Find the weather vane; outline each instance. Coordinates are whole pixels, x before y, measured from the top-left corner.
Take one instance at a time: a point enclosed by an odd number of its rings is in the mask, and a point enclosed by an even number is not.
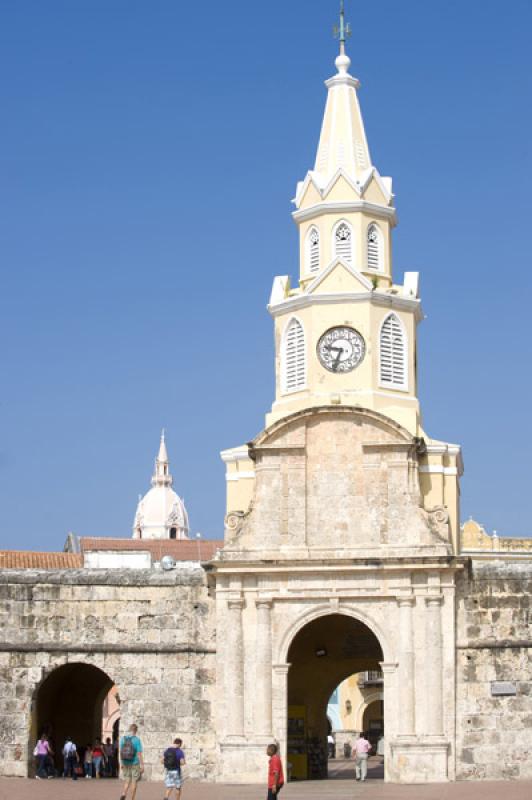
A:
[[[335,38],[338,38],[340,43],[340,54],[345,55],[345,44],[346,38],[350,38],[352,31],[349,23],[346,24],[344,20],[344,0],[340,0],[340,22],[339,26],[334,25],[333,31]]]

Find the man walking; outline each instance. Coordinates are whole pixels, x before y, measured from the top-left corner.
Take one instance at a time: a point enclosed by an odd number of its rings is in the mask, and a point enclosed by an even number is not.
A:
[[[281,759],[278,753],[278,748],[277,744],[273,743],[268,745],[266,753],[269,757],[268,780],[268,791],[267,800],[276,800],[280,791],[284,784],[284,780],[283,769]]]
[[[363,732],[360,732],[359,736],[353,748],[353,753],[355,760],[355,774],[356,780],[365,781],[367,776],[367,769],[368,755],[372,747],[369,741],[365,737]]]
[[[169,800],[173,790],[176,792],[176,800],[180,800],[182,787],[182,768],[185,763],[185,756],[182,747],[182,739],[176,738],[171,746],[164,751],[163,758],[163,765],[165,769],[165,783],[166,789],[165,796],[165,800]]]
[[[136,724],[132,724],[129,728],[129,732],[121,738],[119,752],[119,758],[122,770],[122,775],[124,783],[120,800],[126,800],[130,788],[132,789],[131,794],[131,800],[135,800],[137,789],[137,785],[144,771],[143,754],[143,749],[141,740],[137,735],[138,728]]]
[[[77,780],[77,775],[76,768],[79,761],[79,758],[76,746],[71,737],[67,736],[63,749],[64,765],[64,776],[65,778],[70,776],[73,780]]]

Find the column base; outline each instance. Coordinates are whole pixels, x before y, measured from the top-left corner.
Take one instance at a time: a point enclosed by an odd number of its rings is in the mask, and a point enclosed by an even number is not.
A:
[[[264,784],[267,771],[268,761],[266,753],[266,747],[272,741],[272,737],[256,737],[251,742],[243,737],[228,737],[220,743],[221,761],[217,777],[217,782],[237,784]]]
[[[398,783],[439,783],[448,781],[448,761],[449,743],[444,737],[426,736],[421,737],[405,736],[397,736],[390,744],[392,758],[387,773],[387,780]]]

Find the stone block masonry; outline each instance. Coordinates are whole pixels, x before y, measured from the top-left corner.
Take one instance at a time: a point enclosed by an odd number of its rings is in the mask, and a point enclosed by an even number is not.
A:
[[[167,573],[124,570],[4,571],[0,576],[0,770],[4,776],[25,776],[32,767],[32,751],[43,711],[43,696],[48,678],[67,665],[84,665],[98,669],[85,675],[102,675],[103,687],[115,684],[119,691],[122,732],[132,722],[138,723],[145,750],[146,779],[162,777],[161,751],[178,734],[185,740],[191,776],[202,780],[214,778],[215,756],[214,728],[211,711],[215,681],[215,634],[212,609],[203,570],[194,568]],[[56,687],[56,695],[68,703],[73,671],[64,686]]]
[[[532,649],[530,598],[532,590],[532,562],[473,561],[470,570],[459,578],[457,620],[458,637],[457,648],[457,779],[532,779]],[[505,694],[499,695],[500,681],[506,683]]]

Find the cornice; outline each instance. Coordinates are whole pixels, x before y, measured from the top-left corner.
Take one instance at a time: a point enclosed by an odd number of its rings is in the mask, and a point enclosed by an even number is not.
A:
[[[267,309],[273,317],[289,312],[293,312],[311,305],[319,305],[368,302],[378,306],[412,312],[414,313],[416,321],[420,322],[424,318],[420,300],[393,294],[386,294],[373,291],[352,293],[301,294],[290,297],[280,303],[267,305]]]
[[[237,462],[245,459],[249,459],[249,451],[247,445],[239,448],[230,449],[226,450],[220,452],[220,457],[224,463],[228,463]]]
[[[328,573],[371,573],[374,577],[389,572],[440,570],[449,570],[454,571],[464,569],[466,559],[449,554],[405,556],[383,554],[379,556],[354,556],[354,554],[334,557],[332,552],[322,554],[322,558],[309,558],[308,552],[284,558],[268,559],[266,551],[248,551],[238,554],[241,558],[213,560],[209,565],[218,573],[240,573],[244,574],[257,573],[321,574]]]
[[[396,208],[392,207],[388,207],[362,200],[348,202],[324,202],[316,204],[305,209],[293,211],[292,214],[293,219],[297,223],[313,219],[324,214],[342,214],[352,212],[365,211],[373,216],[383,218],[388,220],[395,226],[397,222]]]

